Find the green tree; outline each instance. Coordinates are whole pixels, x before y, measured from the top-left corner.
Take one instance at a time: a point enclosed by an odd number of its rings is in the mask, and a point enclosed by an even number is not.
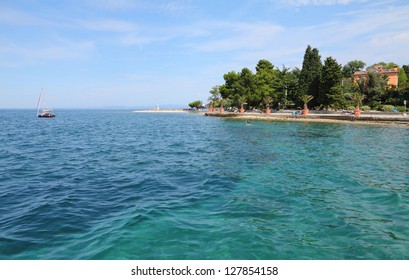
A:
[[[402,68],[406,74],[406,75],[409,81],[409,65],[403,65]]]
[[[209,106],[213,108],[218,106],[219,103],[221,99],[220,88],[220,87],[221,86],[217,85],[213,87],[212,88],[209,92],[211,93],[211,95],[208,99],[209,103]]]
[[[238,104],[238,108],[239,106],[241,110],[244,110],[244,105],[247,104],[247,100],[245,96],[238,96],[236,99],[236,100]]]
[[[321,77],[322,65],[321,60],[318,49],[312,49],[310,45],[308,45],[306,50],[304,56],[302,67],[299,78],[299,96],[306,95],[310,95],[314,97],[314,101],[312,105],[314,106],[318,104],[317,99],[319,95],[320,81]]]
[[[387,63],[383,62],[380,62],[376,63],[366,68],[366,70],[369,70],[367,71],[373,70],[375,66],[380,65],[385,69],[393,69],[396,64],[393,62],[389,62]]]
[[[354,104],[356,110],[359,110],[359,106],[361,105],[363,100],[365,97],[365,95],[360,93],[361,92],[356,92],[352,93],[352,94],[350,98]]]
[[[273,64],[267,60],[260,60],[256,67],[256,73],[254,77],[254,93],[250,97],[252,105],[256,105],[262,103],[262,100],[266,97],[272,97],[274,94],[274,90],[273,85],[276,80],[276,71]]]
[[[193,109],[193,108],[197,108],[198,109],[203,108],[203,104],[202,101],[198,100],[194,101],[188,104],[189,107]]]
[[[345,99],[342,93],[342,89],[341,85],[342,81],[342,69],[340,64],[338,64],[336,60],[331,57],[327,57],[322,68],[321,83],[318,99],[318,103],[326,106],[330,106],[339,109],[345,105]]]
[[[239,94],[240,82],[240,74],[234,71],[231,71],[226,74],[225,73],[223,77],[225,81],[225,83],[219,87],[219,91],[222,98],[226,98],[235,99],[235,96]]]
[[[266,107],[266,109],[270,109],[271,103],[273,102],[273,98],[270,96],[265,96],[263,99],[263,101]]]
[[[260,98],[255,92],[254,90],[255,86],[255,77],[251,70],[247,68],[243,68],[240,74],[240,80],[239,95],[245,97],[250,105],[254,106],[254,103],[258,105]]]
[[[385,97],[387,82],[386,78],[382,75],[378,73],[374,72],[368,72],[367,74],[367,78],[365,81],[365,88],[364,92],[367,98],[368,103],[369,102],[378,101],[382,101],[384,102],[386,98]]]
[[[221,98],[220,90],[220,86],[218,85],[215,86],[214,85],[210,91],[209,91],[211,94],[211,99],[213,100],[217,100]]]
[[[407,86],[408,76],[407,76],[405,71],[404,68],[400,68],[398,74],[399,75],[398,78],[398,87],[401,88],[406,88]]]
[[[296,67],[292,70],[287,73],[286,72],[285,78],[286,76],[286,82],[284,90],[284,95],[286,100],[286,104],[291,105],[295,105],[299,98],[298,92],[299,86],[299,79],[301,71],[300,69]]]
[[[353,60],[344,65],[342,69],[343,77],[346,78],[351,78],[355,72],[364,68],[366,64],[365,62],[358,60]]]
[[[254,77],[255,75],[247,68],[243,68],[241,72],[237,73],[233,71],[229,72],[224,75],[225,85],[220,86],[219,90],[221,98],[235,100],[237,101],[239,97],[245,98],[248,102],[252,104],[260,101],[258,96],[256,95],[254,90],[255,86]]]
[[[302,95],[301,98],[301,99],[303,103],[303,107],[304,109],[308,109],[308,102],[309,102],[314,98],[312,97],[314,96],[310,95],[304,94],[306,95]]]
[[[285,108],[287,104],[293,103],[296,99],[296,94],[298,85],[298,81],[300,70],[296,68],[290,71],[290,68],[288,68],[283,65],[282,69],[276,69],[276,78],[274,81],[273,87],[275,94],[273,94],[275,100],[279,103]]]

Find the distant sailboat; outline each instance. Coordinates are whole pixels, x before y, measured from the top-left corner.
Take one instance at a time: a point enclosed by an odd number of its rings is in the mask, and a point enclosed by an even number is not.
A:
[[[37,116],[41,118],[51,118],[56,116],[53,112],[53,110],[49,108],[42,108],[41,114],[40,111],[40,107],[42,102],[43,96],[43,88],[42,88],[38,99],[37,108]]]

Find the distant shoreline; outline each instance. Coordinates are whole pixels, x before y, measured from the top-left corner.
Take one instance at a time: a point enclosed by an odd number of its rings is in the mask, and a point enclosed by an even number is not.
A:
[[[150,109],[146,110],[135,110],[132,112],[139,113],[188,113],[189,111],[181,109],[161,109],[157,110],[153,109]]]
[[[372,113],[368,112],[363,114],[359,117],[355,117],[353,114],[323,113],[311,113],[307,115],[293,115],[289,112],[274,112],[270,114],[248,112],[244,113],[236,113],[226,112],[222,113],[218,112],[206,112],[205,116],[231,118],[247,120],[285,121],[309,122],[330,123],[347,123],[362,124],[385,125],[395,125],[404,126],[409,128],[409,115],[398,114],[390,115],[392,114]]]

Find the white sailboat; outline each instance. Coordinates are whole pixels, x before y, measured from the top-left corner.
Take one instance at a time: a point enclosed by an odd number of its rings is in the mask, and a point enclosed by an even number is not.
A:
[[[53,112],[53,110],[49,108],[42,108],[41,114],[40,111],[40,107],[42,102],[43,96],[43,88],[42,88],[38,99],[37,108],[37,116],[43,118],[51,118],[56,116]]]

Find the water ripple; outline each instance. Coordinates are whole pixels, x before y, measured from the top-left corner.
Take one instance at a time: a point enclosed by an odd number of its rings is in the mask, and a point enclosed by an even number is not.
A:
[[[252,126],[246,126],[243,121],[208,118],[191,114],[147,114],[122,111],[61,111],[54,120],[40,120],[33,117],[30,111],[4,111],[0,112],[0,138],[4,144],[0,152],[0,259],[408,259],[409,176],[408,129],[400,127],[380,127],[351,125],[272,122],[254,122]]]

